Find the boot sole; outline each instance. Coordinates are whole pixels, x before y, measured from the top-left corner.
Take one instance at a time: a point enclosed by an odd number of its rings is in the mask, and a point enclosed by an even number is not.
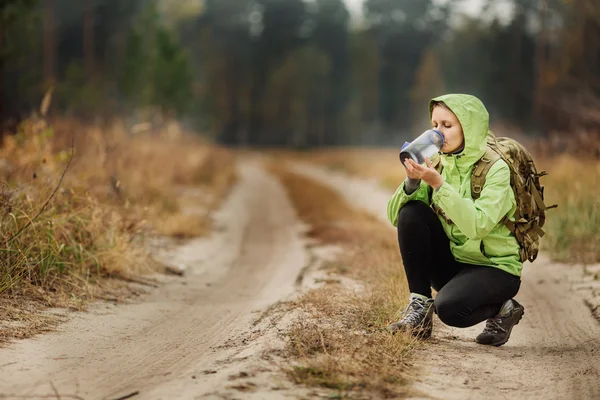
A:
[[[509,339],[513,328],[514,328],[514,326],[518,325],[520,321],[523,317],[525,313],[524,308],[523,308],[518,319],[511,327],[508,331],[506,338],[501,341],[494,343],[489,344],[496,347],[499,347],[503,345],[508,342]]]

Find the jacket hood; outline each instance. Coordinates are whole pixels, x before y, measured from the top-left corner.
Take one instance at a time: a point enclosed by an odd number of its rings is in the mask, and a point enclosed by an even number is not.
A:
[[[489,122],[489,114],[483,103],[475,96],[464,94],[448,94],[431,99],[429,106],[430,118],[432,113],[435,102],[444,102],[448,107],[457,117],[462,127],[465,140],[465,144],[464,148],[460,153],[454,154],[442,154],[442,159],[447,163],[449,158],[454,158],[459,170],[465,170],[477,162],[486,153]]]

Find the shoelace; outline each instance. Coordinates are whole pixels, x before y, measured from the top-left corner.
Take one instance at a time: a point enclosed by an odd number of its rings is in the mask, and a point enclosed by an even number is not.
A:
[[[426,315],[425,303],[421,300],[417,298],[413,298],[406,308],[402,313],[404,316],[401,321],[401,323],[407,323],[412,326],[416,326],[422,322],[422,318]]]
[[[501,332],[505,333],[507,331],[501,326],[502,320],[500,317],[495,317],[497,318],[492,318],[487,320],[485,327],[483,331],[484,334],[496,334]]]

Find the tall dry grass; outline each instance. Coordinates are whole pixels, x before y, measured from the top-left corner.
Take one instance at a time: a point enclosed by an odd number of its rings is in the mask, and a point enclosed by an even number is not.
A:
[[[329,271],[350,278],[356,282],[356,287],[344,287],[333,279],[324,287],[310,291],[299,300],[297,304],[302,312],[289,333],[289,354],[295,362],[288,370],[290,377],[298,383],[335,389],[340,397],[353,397],[374,396],[378,398],[403,396],[407,390],[405,386],[406,357],[414,341],[405,335],[391,336],[386,329],[389,323],[399,316],[398,312],[405,306],[408,295],[406,283],[394,231],[369,215],[348,205],[334,190],[286,170],[280,162],[271,168],[284,185],[301,219],[312,227],[308,234],[323,243],[344,246],[343,255],[335,262],[328,264]]]
[[[117,279],[128,281],[145,272],[154,271],[160,266],[152,260],[146,239],[160,235],[167,235],[182,238],[203,234],[210,228],[210,213],[224,196],[235,178],[233,154],[187,135],[172,137],[160,133],[133,135],[120,123],[107,127],[90,126],[66,119],[59,119],[50,124],[40,118],[31,118],[23,123],[16,135],[5,137],[0,152],[0,318],[0,340],[32,334],[46,326],[33,317],[41,306],[67,306],[79,308],[89,299],[102,295],[109,281]],[[193,205],[194,213],[186,214],[184,199]],[[196,194],[191,200],[185,193],[193,186]],[[29,330],[12,320],[31,322]]]
[[[542,178],[545,188],[546,204],[558,204],[558,208],[547,211],[547,224],[544,228],[547,233],[541,240],[542,248],[558,261],[578,263],[600,263],[600,192],[599,188],[600,176],[600,160],[579,158],[567,155],[561,155],[550,158],[540,157],[539,164],[549,172],[548,176]]]

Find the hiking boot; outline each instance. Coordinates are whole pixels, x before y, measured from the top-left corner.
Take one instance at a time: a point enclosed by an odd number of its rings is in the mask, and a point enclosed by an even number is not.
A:
[[[512,298],[503,304],[498,314],[494,317],[487,320],[483,332],[476,337],[476,342],[484,345],[501,346],[507,342],[514,326],[518,324],[524,314],[524,307]]]
[[[431,336],[433,327],[433,321],[432,317],[433,307],[432,307],[434,300],[417,294],[411,294],[410,301],[406,309],[402,312],[403,318],[399,321],[391,324],[388,328],[393,334],[399,331],[409,332],[413,335],[423,339],[427,339]]]

